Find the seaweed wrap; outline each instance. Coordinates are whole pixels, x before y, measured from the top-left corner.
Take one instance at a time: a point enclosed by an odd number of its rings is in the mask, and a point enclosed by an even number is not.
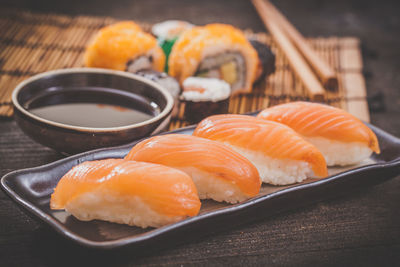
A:
[[[258,54],[259,59],[259,63],[256,77],[256,82],[262,81],[263,80],[271,74],[275,72],[275,55],[267,45],[259,41],[254,39],[249,40],[251,44],[256,50]]]

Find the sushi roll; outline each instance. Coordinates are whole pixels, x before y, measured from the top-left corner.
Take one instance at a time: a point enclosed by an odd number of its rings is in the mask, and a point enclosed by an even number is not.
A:
[[[185,173],[175,169],[160,165],[142,162],[128,161],[120,159],[109,159],[105,160],[84,162],[74,167],[62,177],[51,196],[50,209],[64,209],[78,219],[84,221],[98,219],[117,223],[143,227],[157,227],[178,221],[190,216],[194,216],[198,214],[201,205],[196,188],[191,178]]]
[[[263,80],[271,74],[275,72],[275,56],[269,47],[265,44],[259,41],[254,39],[250,39],[249,41],[253,47],[254,47],[257,52],[259,59],[258,69],[257,72],[256,79],[255,83],[263,81]]]
[[[128,21],[111,25],[101,29],[91,42],[87,48],[84,57],[85,65],[88,67],[107,68],[130,72],[134,73],[140,70],[149,69],[153,69],[159,71],[163,71],[165,63],[165,56],[162,50],[158,45],[156,39],[150,34],[143,32],[137,24]]]
[[[232,93],[245,92],[251,91],[252,85],[256,78],[258,62],[258,56],[256,51],[245,37],[242,31],[230,25],[220,24],[210,24],[202,27],[194,27],[184,32],[175,43],[172,49],[168,63],[169,67],[169,74],[177,79],[181,84],[187,78],[191,76],[214,78],[225,80],[231,87]]]
[[[309,177],[327,177],[327,167],[323,156],[316,147],[306,141],[294,131],[286,126],[275,122],[258,119],[250,116],[229,114],[231,115],[217,115],[204,119],[196,128],[193,135],[221,142],[250,160],[257,169],[263,182],[275,185],[284,185],[291,184],[302,181]]]
[[[178,20],[169,20],[155,24],[152,28],[152,32],[157,38],[158,42],[160,46],[163,50],[166,56],[166,61],[168,62],[169,55],[171,51],[174,44],[180,35],[186,30],[195,26],[189,22]],[[165,71],[168,72],[168,63],[165,66]]]
[[[153,70],[142,70],[137,72],[136,73],[136,74],[153,81],[157,83],[166,89],[167,89],[174,99],[174,107],[172,112],[172,116],[176,116],[178,112],[179,96],[181,92],[181,89],[179,84],[176,80],[176,79],[168,75],[164,72],[160,72]]]
[[[185,172],[192,178],[196,186],[201,199],[211,198],[217,201],[223,201],[231,203],[242,201],[255,196],[259,193],[261,182],[256,168],[245,158],[228,147],[213,141],[188,135],[168,134],[169,135],[158,136],[147,139],[135,145],[125,158],[127,160],[143,161],[160,164],[175,168]]]
[[[304,137],[308,141],[316,146],[321,151],[325,158],[328,166],[339,165],[349,165],[358,163],[368,158],[374,152],[379,154],[380,150],[377,138],[373,131],[358,119],[345,111],[331,106],[321,104],[306,102],[292,102],[271,107],[264,110],[257,117],[266,120],[275,121],[287,125]]]
[[[185,103],[185,111],[184,116],[187,121],[194,124],[211,115],[228,113],[229,99],[231,91],[229,84],[224,81],[218,79],[212,78],[188,77],[183,83],[183,91],[180,99]]]

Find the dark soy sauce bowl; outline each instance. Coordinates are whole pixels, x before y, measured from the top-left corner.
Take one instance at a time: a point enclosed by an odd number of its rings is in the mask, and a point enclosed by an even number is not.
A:
[[[34,76],[20,83],[15,89],[12,96],[12,100],[14,108],[14,117],[21,129],[34,140],[61,153],[72,154],[98,148],[122,145],[159,132],[165,129],[169,123],[174,101],[170,93],[157,84],[153,82],[136,75],[119,71],[89,68],[76,68],[51,71]],[[125,108],[139,111],[149,114],[149,119],[140,122],[114,127],[96,127],[76,126],[72,124],[58,122],[54,120],[46,119],[31,112],[34,108],[61,104],[82,103],[88,103],[114,105]]]

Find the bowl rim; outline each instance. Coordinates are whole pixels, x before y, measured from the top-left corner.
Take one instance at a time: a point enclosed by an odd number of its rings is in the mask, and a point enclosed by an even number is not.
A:
[[[172,110],[174,103],[173,98],[168,91],[158,84],[141,76],[131,73],[115,70],[96,68],[70,68],[66,69],[60,69],[44,72],[33,76],[19,83],[12,92],[12,102],[15,108],[26,116],[32,119],[43,123],[49,125],[61,128],[79,131],[90,132],[110,132],[121,131],[140,127],[151,124],[168,116]],[[150,119],[138,123],[115,127],[90,127],[76,126],[53,121],[51,120],[45,119],[30,112],[21,106],[18,100],[18,96],[21,90],[28,84],[51,75],[64,74],[73,74],[75,73],[90,73],[114,75],[139,81],[149,85],[162,93],[167,102],[165,108],[157,115]],[[117,88],[115,89],[122,90]]]

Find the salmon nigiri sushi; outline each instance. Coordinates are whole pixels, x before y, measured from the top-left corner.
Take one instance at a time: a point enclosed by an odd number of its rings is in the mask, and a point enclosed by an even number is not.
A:
[[[194,216],[198,214],[201,205],[196,188],[191,178],[185,173],[175,169],[160,165],[142,162],[128,161],[120,159],[108,159],[106,160],[84,162],[74,167],[62,177],[51,196],[50,207],[54,209],[64,209],[80,220],[86,221],[97,219],[118,223],[139,226],[144,228],[149,226],[157,227],[181,220],[188,216]]]
[[[323,154],[327,162],[328,166],[356,164],[369,157],[373,152],[380,153],[380,150],[377,138],[373,131],[369,128],[357,118],[343,110],[326,105],[307,102],[292,102],[271,107],[264,110],[258,115],[258,118],[282,123],[290,127],[301,135],[308,141],[315,145]]]
[[[323,177],[327,176],[327,167],[323,156],[316,147],[304,140],[295,131],[284,125],[274,122],[270,122],[249,116],[241,115],[216,115],[207,118],[200,122],[193,134],[193,135],[221,142],[229,146],[250,160],[257,168],[263,182],[275,185],[284,185],[302,181],[311,176]]]
[[[196,186],[201,199],[205,199],[209,198],[219,201],[234,203],[245,200],[258,194],[261,186],[261,181],[256,168],[251,163],[251,162],[230,148],[217,142],[193,136],[176,134],[170,134],[150,138],[143,141],[134,146],[125,158],[126,160],[145,161],[164,165],[182,170],[192,178]]]

